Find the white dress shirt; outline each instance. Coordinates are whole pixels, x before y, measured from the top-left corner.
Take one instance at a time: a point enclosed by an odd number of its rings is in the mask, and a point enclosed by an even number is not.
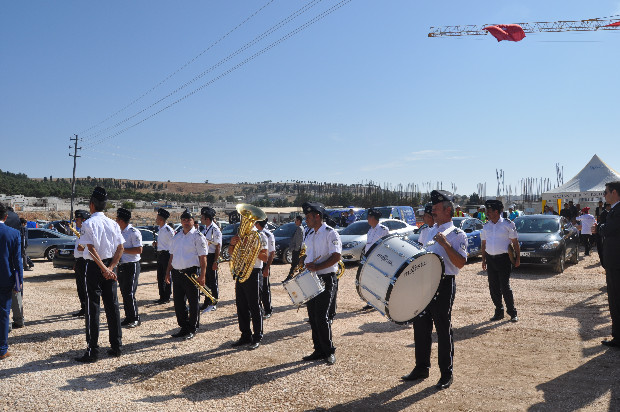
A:
[[[429,237],[430,232],[432,228],[436,227],[436,225],[432,225],[434,226],[428,226],[423,229],[420,231],[420,235],[417,241],[423,245],[424,245],[431,240],[432,240],[432,237]]]
[[[582,227],[581,232],[581,234],[587,235],[591,235],[592,233],[592,227],[595,223],[595,219],[593,215],[589,214],[585,214],[577,217],[576,216],[576,220],[580,222]]]
[[[508,253],[508,249],[512,239],[517,239],[518,237],[514,222],[504,219],[500,216],[499,220],[494,224],[493,222],[489,221],[484,225],[480,235],[481,237],[481,241],[486,241],[485,251],[490,255],[498,255]]]
[[[319,264],[329,259],[333,253],[342,253],[342,244],[339,234],[332,228],[327,225],[324,221],[318,231],[310,229],[305,238],[304,244],[306,245],[306,254],[305,263],[312,263]],[[338,266],[337,261],[334,265],[324,269],[319,270],[315,273],[320,274],[336,273]]]
[[[113,257],[119,245],[123,245],[124,241],[119,225],[113,220],[105,216],[104,212],[94,212],[90,218],[83,223],[81,231],[82,233],[78,243],[85,246],[85,250],[82,256],[86,259],[94,260],[87,249],[87,244],[92,244],[99,255],[101,259],[109,259]]]
[[[259,252],[260,254],[260,250],[264,250],[267,249],[268,251],[268,239],[266,235],[260,231],[257,230],[255,226],[251,229],[257,233],[258,233],[260,240],[260,248]],[[263,267],[263,261],[261,260],[257,257],[255,260],[254,269],[261,268]]]
[[[83,235],[82,228],[82,227],[78,228],[77,229],[80,234],[80,237],[76,238],[75,242],[74,251],[74,258],[76,259],[84,257],[84,253],[85,251],[88,255],[89,253],[88,251],[85,247],[85,250],[81,251],[78,250],[79,240],[82,235]]]
[[[142,237],[141,232],[130,224],[121,232],[125,241],[123,245],[124,249],[127,249],[142,246]],[[140,259],[140,254],[133,254],[123,253],[120,260],[120,263],[129,263],[138,262]]]
[[[175,234],[173,229],[169,225],[165,224],[159,229],[157,240],[157,251],[170,251],[172,247],[172,241]]]
[[[221,231],[217,225],[212,222],[208,227],[206,227],[202,233],[205,237],[208,242],[208,253],[215,253],[216,248],[219,243],[220,249],[222,246],[222,236]]]
[[[276,251],[275,242],[275,238],[272,232],[266,228],[265,227],[262,231],[265,235],[267,238],[267,249],[269,254]]]
[[[170,252],[172,256],[172,267],[177,270],[181,270],[200,266],[199,256],[207,256],[207,242],[203,235],[193,227],[186,235],[182,229],[174,236]]]
[[[440,232],[444,233],[449,229],[454,227],[453,222],[450,221],[439,226],[435,225],[429,228],[428,240],[424,247],[429,251],[441,256],[444,262],[445,271],[445,275],[456,275],[459,273],[459,269],[451,262],[445,249],[433,240],[434,236]],[[457,228],[455,228],[445,236],[447,240],[454,250],[466,259],[467,257],[467,238],[465,232]]]
[[[374,243],[383,237],[389,234],[389,229],[385,226],[379,223],[374,227],[370,227],[367,236],[367,242],[365,248],[365,253],[369,252],[368,251]]]

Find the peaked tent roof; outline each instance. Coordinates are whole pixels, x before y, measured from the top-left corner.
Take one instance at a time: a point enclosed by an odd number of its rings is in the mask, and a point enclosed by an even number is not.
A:
[[[543,200],[562,199],[579,199],[595,201],[604,198],[605,183],[612,181],[620,181],[620,174],[611,168],[595,154],[589,162],[578,174],[565,184],[542,194]]]

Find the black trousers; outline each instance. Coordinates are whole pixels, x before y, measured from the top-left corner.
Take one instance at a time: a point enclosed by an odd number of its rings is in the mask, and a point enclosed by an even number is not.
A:
[[[86,278],[85,274],[86,266],[86,260],[82,257],[76,259],[74,272],[75,271],[76,286],[81,309],[82,310],[86,311]]]
[[[328,321],[328,314],[334,295],[335,290],[334,287],[337,282],[335,273],[318,275],[324,282],[325,286],[325,290],[307,303],[308,314],[312,332],[312,338],[315,352],[321,353],[327,356],[336,352],[332,339],[331,325]]]
[[[454,351],[453,334],[451,322],[451,312],[456,289],[454,276],[445,276],[440,282],[437,295],[420,315],[413,320],[413,326],[415,346],[415,354],[416,368],[430,368],[433,323],[435,325],[438,343],[438,363],[442,375],[451,374],[453,369],[453,361]]]
[[[596,241],[597,252],[602,267],[604,267],[603,256],[603,239],[602,237],[598,232],[595,236],[594,234]],[[597,230],[601,230],[598,228],[597,226]]]
[[[336,314],[337,306],[337,297],[339,281],[336,277],[333,287],[333,298],[332,298],[328,313],[328,318],[329,320],[333,320]]]
[[[236,302],[239,327],[241,334],[241,339],[244,340],[258,342],[262,339],[263,333],[263,320],[261,311],[260,294],[260,283],[262,276],[262,269],[256,267],[251,273],[250,277],[246,281],[241,284],[238,280],[235,284]],[[250,322],[252,325],[252,330],[250,327]]]
[[[89,355],[97,354],[99,346],[98,343],[99,333],[100,303],[103,299],[103,302],[109,333],[109,341],[112,348],[120,348],[122,336],[119,306],[117,295],[117,284],[116,280],[109,280],[104,278],[99,267],[91,259],[86,262],[85,280],[87,305],[86,306],[86,339],[88,347],[87,351]],[[111,259],[105,259],[103,263],[108,265]]]
[[[585,250],[585,254],[587,257],[590,253],[591,248],[592,244],[592,235],[590,234],[581,234],[580,236],[584,245]]]
[[[180,271],[172,268],[171,275],[173,286],[173,295],[174,307],[178,325],[185,331],[195,333],[197,329],[199,321],[199,291],[192,281],[188,279],[184,273],[199,274],[199,267],[192,267]]]
[[[165,278],[170,256],[169,251],[161,251],[157,253],[157,278],[159,294],[160,300],[170,301],[172,282],[171,278],[171,284],[165,283]]]
[[[504,309],[502,301],[502,297],[506,304],[507,313],[511,316],[517,316],[517,311],[514,305],[514,299],[512,290],[510,284],[510,277],[512,266],[508,253],[497,255],[489,255],[487,252],[486,256],[488,280],[491,298],[495,307],[496,313],[503,313]]]
[[[620,339],[620,268],[611,268],[606,270],[606,277],[608,300],[610,311],[612,326],[612,337],[615,339]]]
[[[212,295],[215,299],[219,299],[218,278],[218,272],[212,269],[213,265],[215,261],[215,253],[209,253],[207,256],[207,264],[205,280],[205,286],[210,289]],[[209,304],[213,305],[216,303],[208,299],[210,298],[205,297],[205,303],[209,302]]]
[[[260,280],[261,298],[261,303],[263,310],[264,315],[273,313],[272,312],[271,296],[270,285],[270,276],[264,277],[261,269],[261,273],[259,275]]]
[[[133,322],[139,320],[138,307],[136,297],[136,292],[138,285],[138,280],[140,272],[140,262],[133,262],[131,263],[123,263],[118,266],[117,276],[122,297],[125,315],[125,317],[128,321]]]
[[[289,276],[292,276],[299,263],[300,257],[300,250],[296,250],[298,251],[292,251],[292,258],[291,267],[289,271]]]

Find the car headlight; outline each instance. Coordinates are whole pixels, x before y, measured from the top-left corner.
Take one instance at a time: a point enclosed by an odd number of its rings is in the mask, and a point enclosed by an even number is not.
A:
[[[343,244],[343,249],[350,249],[355,247],[361,243],[362,242],[356,241],[351,241],[353,242],[348,242]]]
[[[559,247],[560,246],[560,242],[558,241],[554,241],[542,245],[541,248],[542,249],[547,249],[547,250],[551,249],[555,249]]]

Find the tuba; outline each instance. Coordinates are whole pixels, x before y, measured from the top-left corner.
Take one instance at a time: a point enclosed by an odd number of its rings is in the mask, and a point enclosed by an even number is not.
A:
[[[238,204],[236,208],[241,217],[241,220],[238,232],[239,240],[235,246],[230,257],[230,266],[233,279],[243,283],[248,279],[253,269],[255,261],[261,249],[260,237],[258,232],[252,230],[255,222],[266,219],[266,214],[259,208],[255,206],[247,204]]]

